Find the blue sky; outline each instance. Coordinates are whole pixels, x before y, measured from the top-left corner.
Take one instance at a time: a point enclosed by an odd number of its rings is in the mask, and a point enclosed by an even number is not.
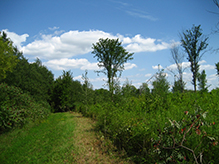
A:
[[[209,37],[209,50],[204,55],[200,63],[201,69],[206,69],[208,84],[211,84],[210,90],[219,86],[219,82],[216,76],[215,63],[219,61],[219,54],[212,51],[219,47],[218,43],[219,41],[218,33],[214,34],[213,33],[219,20],[219,15],[211,12],[219,12],[219,10],[212,0],[130,0],[34,0],[3,0],[1,3],[0,18],[0,31],[5,31],[15,44],[31,62],[38,57],[49,70],[51,70],[56,78],[62,74],[62,70],[71,70],[75,80],[81,80],[81,75],[87,70],[90,81],[93,85],[94,89],[103,87],[105,76],[102,74],[98,75],[93,71],[98,69],[96,60],[91,53],[92,43],[96,43],[101,38],[119,38],[124,48],[130,52],[134,52],[134,59],[125,64],[125,69],[120,80],[121,86],[127,79],[138,88],[144,82],[145,82],[156,73],[158,64],[163,68],[171,85],[173,84],[173,75],[167,68],[174,68],[174,64],[171,60],[170,46],[174,43],[179,43],[180,39],[180,34],[184,30],[191,29],[193,25],[201,25],[202,31],[204,35]],[[192,76],[189,68],[184,71],[184,80],[187,84],[186,89],[193,89],[191,84]],[[185,56],[184,65],[188,67],[188,62]],[[148,83],[151,89],[152,78]]]

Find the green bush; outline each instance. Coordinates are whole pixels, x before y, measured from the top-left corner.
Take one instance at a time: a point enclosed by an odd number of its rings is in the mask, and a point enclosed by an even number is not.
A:
[[[16,127],[24,125],[26,122],[31,121],[35,121],[39,119],[44,118],[48,116],[50,112],[50,107],[47,102],[42,102],[36,103],[33,98],[29,95],[25,93],[19,88],[13,86],[9,86],[5,83],[1,83],[0,86],[0,130],[2,131]]]
[[[111,139],[114,144],[120,149],[125,151],[136,163],[173,163],[182,162],[186,163],[195,162],[194,154],[189,149],[193,150],[199,163],[202,155],[202,163],[212,162],[214,163],[218,163],[217,158],[219,151],[218,136],[219,138],[219,105],[218,101],[219,97],[219,90],[217,89],[209,93],[195,93],[191,92],[181,93],[169,93],[162,96],[155,94],[142,95],[138,97],[121,98],[121,101],[114,103],[110,101],[88,106],[88,108],[81,105],[80,110],[85,116],[91,117],[97,119],[96,128],[97,130],[102,131],[102,134]],[[182,140],[186,130],[194,123],[193,127],[188,132],[187,130],[183,144],[190,149],[183,148],[177,149],[173,148],[173,137],[176,146]],[[198,115],[200,115],[198,121],[195,121]],[[190,114],[184,115],[186,110]]]

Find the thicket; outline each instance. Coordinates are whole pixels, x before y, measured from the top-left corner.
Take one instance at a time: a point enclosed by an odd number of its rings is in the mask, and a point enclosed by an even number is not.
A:
[[[0,37],[0,50],[1,48],[0,58],[2,59],[1,63],[0,80],[0,131],[1,133],[13,128],[22,126],[26,123],[32,121],[38,121],[43,118],[47,117],[51,111],[51,106],[50,108],[51,100],[51,94],[52,94],[54,78],[52,72],[42,65],[42,63],[38,58],[34,63],[30,63],[17,48],[13,46],[13,43],[4,32]],[[13,63],[13,67],[7,67],[11,65],[10,63]]]
[[[85,111],[85,106],[81,105],[79,109],[83,114],[97,120],[96,129],[102,132],[103,136],[110,138],[120,150],[125,150],[130,157],[137,163],[175,163],[179,162],[184,163],[218,163],[219,161],[217,156],[219,152],[218,140],[219,134],[218,117],[219,105],[218,101],[219,95],[219,89],[215,89],[210,92],[202,92],[196,93],[192,92],[178,93],[168,93],[165,95],[151,94],[122,98],[116,103],[109,101],[92,105]]]
[[[51,111],[49,104],[45,102],[40,102],[36,103],[34,99],[28,94],[23,92],[20,88],[14,86],[10,86],[4,83],[1,83],[0,86],[0,133],[1,133],[13,128],[22,126],[26,123],[32,121],[38,121],[47,117]]]

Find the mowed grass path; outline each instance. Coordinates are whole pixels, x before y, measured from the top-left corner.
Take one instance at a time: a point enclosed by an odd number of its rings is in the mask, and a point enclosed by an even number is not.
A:
[[[74,143],[74,136],[75,124],[73,116],[69,113],[55,113],[50,115],[48,119],[46,119],[39,124],[35,124],[29,125],[21,129],[17,129],[11,132],[0,135],[0,164],[26,163],[40,163],[38,164],[47,163],[75,163],[74,155],[77,151],[75,150]]]

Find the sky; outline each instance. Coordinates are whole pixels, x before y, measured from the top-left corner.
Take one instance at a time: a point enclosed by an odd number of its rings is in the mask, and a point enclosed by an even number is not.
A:
[[[98,74],[94,71],[99,69],[97,65],[97,60],[92,53],[92,44],[97,43],[100,38],[119,39],[125,49],[130,53],[134,53],[133,57],[134,59],[127,62],[120,78],[120,86],[128,81],[137,88],[143,83],[147,82],[150,88],[152,88],[153,75],[158,71],[158,65],[163,69],[171,87],[174,82],[174,75],[169,70],[175,71],[176,67],[171,57],[171,47],[175,44],[180,45],[180,35],[184,31],[188,30],[195,26],[201,25],[203,37],[209,37],[208,42],[209,45],[200,62],[200,71],[205,70],[207,75],[207,79],[210,90],[219,86],[219,79],[216,75],[215,63],[219,61],[219,52],[214,50],[219,48],[219,33],[214,32],[219,21],[219,10],[212,0],[115,0],[16,0],[2,0],[0,14],[0,31],[4,31],[28,60],[33,63],[38,57],[46,67],[53,72],[55,79],[62,75],[63,70],[67,71],[71,70],[74,80],[82,81],[82,76],[87,69],[89,81],[92,83],[94,89],[105,88],[107,77],[103,74]],[[191,83],[192,79],[192,74],[189,68],[189,63],[187,59],[187,55],[180,46],[180,53],[185,54],[183,65],[185,68],[183,75],[183,79],[186,83],[186,89],[194,89]]]

